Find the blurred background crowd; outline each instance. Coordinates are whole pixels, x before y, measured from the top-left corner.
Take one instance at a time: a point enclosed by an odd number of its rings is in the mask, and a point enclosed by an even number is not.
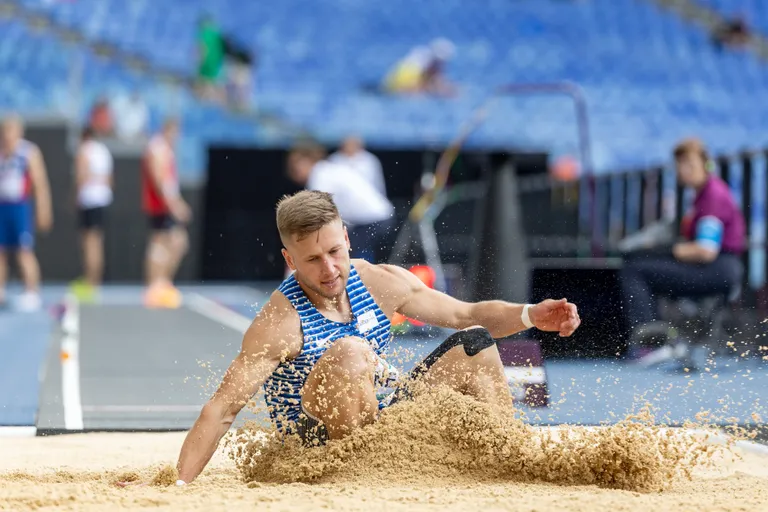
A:
[[[486,181],[498,155],[539,155],[515,160],[521,196],[506,198],[519,206],[531,265],[556,259],[613,271],[624,331],[642,341],[634,356],[681,349],[659,340],[657,297],[721,298],[712,315],[743,299],[749,312],[764,307],[765,188],[763,146],[768,138],[768,12],[755,0],[488,0],[479,4],[451,0],[439,2],[288,1],[272,4],[193,0],[158,3],[141,0],[0,0],[0,109],[4,110],[0,184],[0,233],[4,267],[17,261],[24,292],[15,301],[3,294],[3,305],[22,310],[40,309],[39,282],[69,282],[81,300],[97,300],[102,281],[134,281],[146,286],[145,303],[154,307],[177,307],[182,299],[173,281],[275,279],[280,254],[274,248],[273,199],[302,187],[332,192],[349,227],[355,256],[379,262],[392,261],[415,199],[434,186],[437,159],[463,132],[459,154],[452,159],[448,185]],[[456,264],[466,280],[477,241],[469,230],[471,214],[461,211],[417,232],[423,255],[404,259],[416,266],[437,256],[440,274]],[[475,209],[494,193],[487,188],[473,198]]]

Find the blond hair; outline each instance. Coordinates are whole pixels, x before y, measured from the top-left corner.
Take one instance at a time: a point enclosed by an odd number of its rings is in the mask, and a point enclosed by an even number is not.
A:
[[[294,236],[301,240],[312,233],[316,232],[326,225],[340,218],[339,212],[330,193],[318,191],[304,190],[292,195],[283,196],[277,204],[276,213],[277,226],[281,239],[284,244]]]

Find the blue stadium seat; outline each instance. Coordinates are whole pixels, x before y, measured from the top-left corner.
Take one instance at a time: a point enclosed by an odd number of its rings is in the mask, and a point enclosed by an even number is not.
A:
[[[196,20],[210,12],[222,27],[258,53],[256,97],[258,104],[316,132],[322,139],[332,141],[352,131],[362,134],[372,146],[445,143],[453,138],[472,111],[496,86],[509,83],[536,83],[569,80],[582,86],[587,101],[595,167],[601,171],[665,160],[676,138],[697,134],[719,152],[765,143],[768,129],[762,121],[768,114],[768,66],[747,51],[717,51],[707,31],[650,2],[631,0],[591,0],[587,2],[486,0],[479,6],[462,0],[363,2],[355,0],[285,0],[279,3],[189,0],[169,0],[162,10],[148,0],[79,0],[72,2],[25,0],[21,3],[87,35],[92,40],[105,40],[167,68],[194,74]],[[486,123],[468,142],[477,146],[525,146],[572,154],[578,147],[575,116],[568,100],[540,97],[501,99]],[[459,48],[447,71],[462,87],[462,96],[455,100],[388,98],[364,92],[360,86],[379,81],[393,63],[415,45],[436,37],[449,37]],[[13,95],[22,106],[62,88],[67,73],[54,44],[43,36],[19,35],[21,28],[1,40],[32,36],[35,50],[0,62],[25,74],[24,88],[0,87],[0,100]],[[189,121],[189,139],[203,142],[228,137],[256,144],[266,137],[249,124],[183,96],[180,102]],[[86,89],[97,95],[99,82],[119,87],[123,80],[147,90],[155,105],[162,106],[163,87],[94,59]],[[768,11],[759,9],[759,0],[700,0],[721,13],[744,12],[758,29],[768,29]]]

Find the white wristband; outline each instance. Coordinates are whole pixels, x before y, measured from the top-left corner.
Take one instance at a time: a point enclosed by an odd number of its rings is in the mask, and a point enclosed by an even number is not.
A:
[[[529,308],[533,305],[529,304],[525,304],[523,308],[521,316],[521,319],[524,325],[529,329],[534,327],[534,325],[529,316]]]
[[[176,481],[176,486],[182,486],[186,485],[186,481],[185,483],[184,481],[179,479],[179,480]]]

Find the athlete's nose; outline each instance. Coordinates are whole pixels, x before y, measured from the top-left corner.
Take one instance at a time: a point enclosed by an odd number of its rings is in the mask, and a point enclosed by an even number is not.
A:
[[[322,261],[322,271],[324,276],[332,277],[335,273],[334,271],[335,269],[333,259],[328,257],[324,257]]]

